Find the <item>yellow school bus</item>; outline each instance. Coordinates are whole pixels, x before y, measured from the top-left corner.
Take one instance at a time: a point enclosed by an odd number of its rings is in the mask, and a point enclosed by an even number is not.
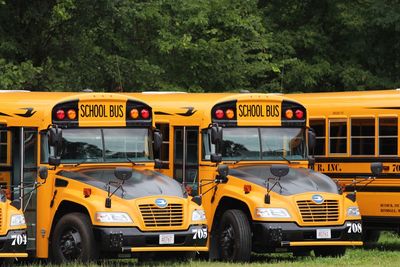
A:
[[[363,223],[365,236],[365,241],[370,242],[378,241],[380,230],[392,230],[400,232],[400,150],[398,141],[399,131],[399,110],[400,90],[382,90],[376,91],[340,92],[330,93],[312,93],[293,95],[287,95],[304,103],[308,110],[310,117],[310,126],[315,130],[317,142],[315,149],[316,170],[323,172],[331,177],[339,180],[345,191],[356,192],[357,201],[359,205]],[[371,175],[370,164],[376,162],[380,162],[382,166],[382,172],[375,175]]]
[[[307,111],[301,104],[281,96],[270,94],[217,94],[149,93],[130,94],[150,104],[155,111],[156,127],[163,133],[163,142],[160,157],[163,163],[160,171],[184,184],[190,194],[202,196],[210,233],[210,258],[234,261],[248,261],[252,252],[292,251],[296,255],[308,254],[312,249],[317,256],[339,256],[344,254],[346,246],[362,245],[361,236],[362,229],[357,204],[338,191],[338,186],[329,177],[308,168],[309,162],[307,144]]]
[[[30,257],[51,258],[57,262],[71,261],[76,260],[85,262],[105,257],[138,256],[146,252],[174,252],[186,255],[192,252],[207,250],[207,227],[204,211],[198,198],[189,197],[180,183],[154,171],[153,148],[155,152],[160,145],[160,135],[153,131],[154,125],[152,108],[145,103],[134,98],[117,94],[101,93],[65,93],[21,92],[19,93],[3,93],[0,100],[0,120],[5,125],[2,129],[2,152],[6,163],[1,171],[1,176],[4,183],[11,186],[23,185],[21,192],[14,192],[12,199],[21,199],[21,204],[25,208],[25,216],[28,228],[27,249]]]
[[[24,258],[28,256],[26,250],[27,240],[25,219],[22,211],[18,201],[10,202],[12,201],[8,200],[5,191],[0,191],[0,242],[2,245],[0,248],[0,266],[6,258],[11,260],[13,258]],[[2,168],[0,164],[0,169]]]

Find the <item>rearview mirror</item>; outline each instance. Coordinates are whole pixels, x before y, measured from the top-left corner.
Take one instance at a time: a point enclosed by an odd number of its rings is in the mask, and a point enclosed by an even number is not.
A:
[[[155,130],[154,133],[153,137],[154,143],[154,148],[153,146],[154,152],[159,152],[161,150],[162,142],[162,137],[161,133],[157,130]]]
[[[213,125],[211,128],[211,143],[215,145],[217,145],[221,144],[223,136],[222,131],[222,127],[221,127],[217,125]]]
[[[39,169],[38,173],[40,174],[38,175],[42,180],[46,180],[48,176],[48,168],[45,166],[41,166]]]
[[[54,127],[48,129],[48,142],[50,146],[53,146],[58,148],[61,146],[62,142],[62,131],[60,128]]]

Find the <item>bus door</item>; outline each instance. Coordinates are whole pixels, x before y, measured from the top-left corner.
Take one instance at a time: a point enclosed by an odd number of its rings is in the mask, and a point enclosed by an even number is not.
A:
[[[192,195],[197,195],[198,191],[198,181],[199,163],[198,156],[199,148],[198,150],[199,129],[198,127],[178,126],[174,126],[174,155],[173,162],[174,172],[173,177],[178,181],[182,183],[187,189],[192,191]]]
[[[20,199],[22,209],[24,213],[26,221],[28,234],[28,239],[27,250],[35,250],[36,244],[35,240],[36,232],[36,209],[37,205],[36,201],[37,199],[35,187],[35,182],[37,178],[37,154],[38,140],[37,128],[13,127],[9,128],[11,139],[11,152],[12,166],[11,185],[15,187],[19,186],[21,190],[15,190],[12,199]]]

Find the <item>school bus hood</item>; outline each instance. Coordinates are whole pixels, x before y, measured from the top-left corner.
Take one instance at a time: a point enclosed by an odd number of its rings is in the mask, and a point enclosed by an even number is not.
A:
[[[132,169],[132,177],[124,182],[122,186],[123,190],[119,189],[116,191],[115,195],[125,199],[134,199],[142,197],[157,195],[173,196],[185,198],[183,187],[179,183],[173,179],[162,174],[151,170],[138,170]],[[116,178],[114,174],[114,168],[97,168],[88,168],[77,170],[63,170],[57,173],[57,175],[76,180],[81,182],[98,188],[106,191],[110,183],[110,191],[114,192],[118,185],[121,181]]]
[[[339,193],[337,185],[327,176],[309,169],[303,168],[289,168],[289,172],[287,175],[280,178],[280,184],[275,185],[272,190],[277,193],[283,195],[291,195],[309,192],[318,192]],[[248,165],[235,168],[229,169],[229,176],[233,176],[264,187],[267,187],[268,179],[269,177],[269,189],[275,184],[274,176],[271,173],[270,169],[271,165]]]

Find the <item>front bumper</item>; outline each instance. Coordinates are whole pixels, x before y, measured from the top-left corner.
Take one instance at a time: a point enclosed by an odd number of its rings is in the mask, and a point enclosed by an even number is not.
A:
[[[191,225],[188,230],[178,231],[162,231],[144,232],[135,227],[126,227],[122,228],[112,227],[94,227],[95,238],[99,245],[99,249],[104,252],[116,253],[133,252],[167,251],[208,251],[207,242],[208,235],[206,225]],[[173,244],[160,244],[160,235],[174,235],[174,240]],[[200,230],[203,234],[199,234]]]
[[[8,232],[6,236],[0,236],[0,258],[14,258],[27,257],[28,255],[26,250],[27,242],[27,234],[25,229],[23,230],[12,230]]]
[[[322,246],[362,246],[362,236],[361,221],[346,221],[343,225],[335,226],[311,227],[303,227],[299,226],[295,223],[280,222],[276,223],[264,222],[253,222],[253,243],[257,251],[273,251],[282,248],[299,247]],[[331,238],[317,238],[317,229],[330,229],[331,234]],[[355,224],[357,227],[351,227]]]

